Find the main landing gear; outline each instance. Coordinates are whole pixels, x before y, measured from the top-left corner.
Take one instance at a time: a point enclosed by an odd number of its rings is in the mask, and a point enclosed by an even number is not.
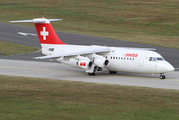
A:
[[[98,68],[99,67],[95,66],[92,73],[88,73],[89,76],[95,76]]]
[[[166,78],[164,74],[163,76],[161,72],[160,77],[161,80]]]

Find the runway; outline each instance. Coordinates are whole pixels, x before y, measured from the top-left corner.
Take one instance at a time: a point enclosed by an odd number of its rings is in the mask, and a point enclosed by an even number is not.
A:
[[[62,80],[77,81],[88,82],[97,83],[114,84],[132,86],[137,86],[148,87],[157,88],[174,89],[179,90],[179,73],[175,71],[170,73],[166,73],[167,79],[163,80],[160,80],[158,75],[156,75],[152,76],[148,74],[140,74],[124,73],[120,73],[113,75],[112,75],[107,72],[103,73],[98,72],[96,76],[89,76],[81,69],[77,69],[60,63],[54,62],[42,62],[32,61],[12,60],[0,59],[0,64],[1,62],[0,69],[0,75],[22,76],[26,77],[41,78],[58,79]]]
[[[43,55],[39,52],[41,51],[33,53],[19,55],[5,56],[0,56],[0,75],[4,75],[21,76],[30,77],[45,78],[56,79],[76,81],[91,82],[100,83],[113,84],[133,86],[139,86],[157,88],[174,89],[179,90],[179,75],[177,70],[173,72],[165,74],[167,78],[166,80],[160,80],[158,75],[150,76],[152,75],[144,74],[120,73],[113,75],[108,74],[108,72],[104,73],[99,73],[95,76],[88,76],[84,71],[84,70],[73,68],[63,64],[55,62],[50,62],[47,60],[35,60],[31,58]],[[152,48],[156,48],[158,53],[159,53],[176,68],[179,68],[178,59],[179,61],[179,54],[178,56],[179,50],[177,49],[167,48],[154,46],[135,43],[116,40],[107,39],[101,38],[82,35],[68,33],[62,32],[57,31],[59,38],[64,42],[68,44],[74,44],[89,45],[93,44],[97,45],[101,45],[125,47],[129,47]],[[35,28],[8,24],[0,23],[0,32],[1,40],[16,43],[40,48],[40,44],[38,38],[34,36],[26,36],[18,35],[17,32],[21,32],[32,33],[36,34]]]

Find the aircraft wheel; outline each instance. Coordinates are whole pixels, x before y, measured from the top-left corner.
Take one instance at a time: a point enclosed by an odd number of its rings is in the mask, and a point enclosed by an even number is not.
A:
[[[97,74],[93,73],[88,73],[89,76],[95,76]]]
[[[88,73],[89,76],[95,76],[96,74],[96,72],[98,68],[96,65],[93,70],[93,73]]]
[[[116,74],[118,72],[116,71],[109,71],[110,74]]]
[[[163,76],[162,73],[160,77],[161,80],[166,78],[164,74]]]

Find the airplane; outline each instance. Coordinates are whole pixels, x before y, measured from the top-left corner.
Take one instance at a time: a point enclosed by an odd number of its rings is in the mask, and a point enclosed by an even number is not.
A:
[[[149,48],[138,48],[116,47],[111,47],[95,45],[88,46],[80,45],[74,45],[66,44],[59,39],[57,35],[50,22],[53,21],[59,21],[63,19],[52,19],[40,18],[36,18],[31,20],[30,20],[8,21],[13,23],[20,22],[33,22],[35,25],[36,29],[41,45],[42,49],[42,53],[47,56],[35,57],[35,59],[45,59],[56,60],[67,65],[78,68],[84,69],[89,76],[91,76],[95,75],[99,71],[109,71],[110,74],[115,74],[118,72],[144,73],[147,74],[160,74],[160,79],[165,79],[166,77],[162,74],[169,72],[174,71],[174,67],[168,62],[158,53],[152,50],[156,50],[157,49]]]

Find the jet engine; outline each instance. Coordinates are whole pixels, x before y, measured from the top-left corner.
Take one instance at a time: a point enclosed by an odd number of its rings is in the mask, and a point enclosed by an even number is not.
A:
[[[93,63],[92,61],[82,60],[81,60],[77,62],[77,65],[84,69],[90,69],[92,67]]]
[[[109,60],[105,59],[96,59],[93,61],[95,62],[93,63],[99,67],[103,68],[108,66],[109,64]]]

